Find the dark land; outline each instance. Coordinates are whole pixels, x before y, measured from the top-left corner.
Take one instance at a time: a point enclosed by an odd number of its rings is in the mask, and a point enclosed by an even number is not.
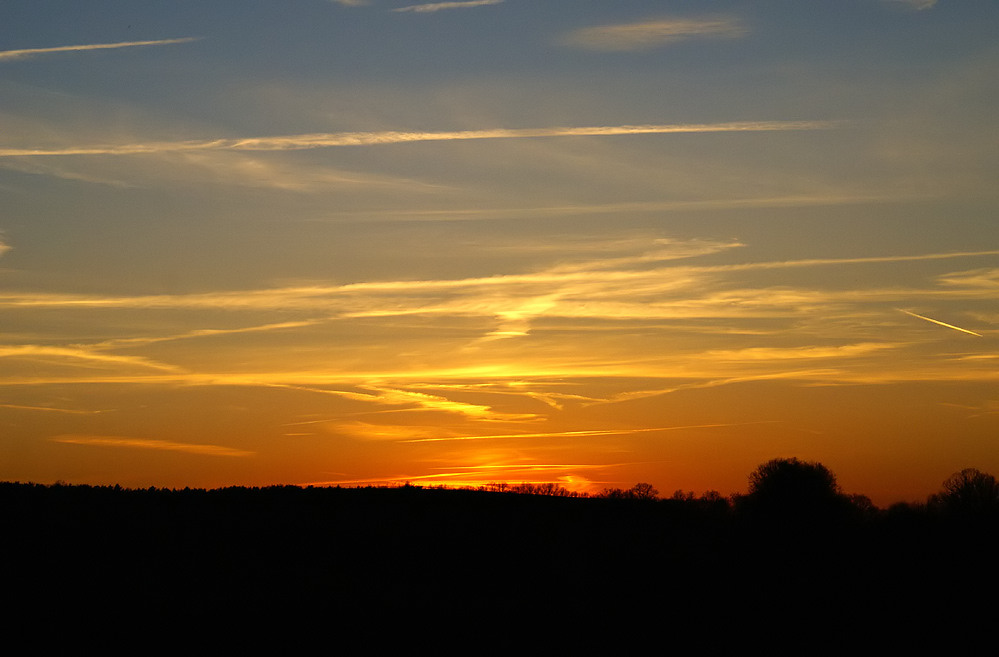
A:
[[[996,618],[999,575],[999,515],[994,507],[962,509],[934,503],[877,509],[858,496],[801,494],[777,502],[758,492],[736,499],[678,494],[668,499],[619,491],[596,497],[573,497],[553,488],[547,494],[423,488],[313,488],[285,487],[185,490],[1,483],[3,585],[14,608],[6,616],[10,629],[25,623],[56,633],[75,626],[127,625],[162,632],[164,627],[233,626],[242,629],[321,627],[343,633],[400,618],[457,627],[503,627],[496,640],[529,625],[579,638],[613,632],[625,637],[646,633],[697,638],[702,647],[729,641],[768,641],[773,635],[821,637],[824,645],[870,640],[871,636],[906,638],[918,643],[927,633],[963,636],[990,630]]]

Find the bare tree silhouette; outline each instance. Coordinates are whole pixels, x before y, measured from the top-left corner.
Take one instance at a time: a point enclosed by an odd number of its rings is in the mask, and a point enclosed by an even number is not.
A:
[[[941,492],[931,497],[931,504],[946,511],[961,514],[970,514],[974,515],[999,512],[999,482],[993,475],[982,472],[974,468],[966,468],[950,476],[943,483]]]
[[[635,485],[628,492],[633,499],[653,500],[658,499],[659,491],[652,486],[651,484],[642,482]]]

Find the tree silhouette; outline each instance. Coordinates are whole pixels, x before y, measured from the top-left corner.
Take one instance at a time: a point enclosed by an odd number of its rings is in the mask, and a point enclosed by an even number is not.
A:
[[[659,491],[650,484],[648,483],[638,483],[629,490],[628,492],[633,499],[652,500],[658,499]]]
[[[749,494],[743,499],[743,504],[751,513],[800,521],[815,520],[845,509],[848,505],[847,499],[841,494],[834,474],[821,463],[802,461],[796,458],[776,458],[761,464],[749,476]]]
[[[839,494],[839,488],[834,474],[822,464],[802,461],[796,458],[776,458],[761,465],[749,475],[749,494],[758,499],[790,499],[823,500],[833,498]]]
[[[974,468],[966,468],[950,476],[942,483],[942,492],[930,498],[932,504],[947,511],[960,514],[975,515],[999,512],[999,483],[994,476],[980,471]]]

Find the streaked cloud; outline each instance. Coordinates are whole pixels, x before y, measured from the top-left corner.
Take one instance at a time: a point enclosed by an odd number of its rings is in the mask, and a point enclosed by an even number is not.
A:
[[[393,9],[393,12],[430,13],[443,10],[467,8],[500,4],[505,0],[469,0],[467,1],[443,2],[411,5]]]
[[[31,174],[112,187],[122,189],[135,188],[138,186],[113,175],[97,175],[88,167],[60,166],[59,161],[55,159],[27,158],[12,157],[0,160],[0,167],[9,170]]]
[[[243,457],[252,456],[255,452],[217,445],[184,443],[165,440],[145,439],[111,436],[67,435],[58,435],[49,440],[57,443],[89,446],[127,448],[163,451],[181,452],[200,455],[230,457]]]
[[[659,19],[623,24],[605,25],[579,29],[564,37],[562,42],[568,45],[586,49],[602,51],[633,51],[653,48],[692,38],[733,38],[742,36],[749,31],[738,19],[731,17],[714,17],[697,19]]]
[[[983,337],[983,335],[974,331],[956,326],[952,324],[947,323],[909,311],[901,309],[899,309],[901,312],[916,318],[924,320],[938,325],[944,327],[975,336],[979,337]]]
[[[136,155],[157,153],[223,150],[246,151],[279,151],[354,146],[370,146],[418,142],[571,137],[706,133],[795,131],[824,130],[841,126],[842,122],[825,120],[810,121],[753,121],[698,124],[663,124],[505,129],[501,128],[480,130],[437,132],[411,132],[397,131],[322,133],[269,137],[138,143],[111,145],[77,146],[55,149],[0,149],[0,157],[65,156],[76,155]]]
[[[373,398],[377,403],[395,405],[410,405],[425,411],[436,411],[460,414],[474,420],[492,420],[515,421],[537,419],[535,414],[510,414],[498,413],[491,406],[456,401],[440,395],[435,395],[409,390],[370,386],[364,387],[374,393]]]
[[[863,343],[855,344],[828,346],[784,347],[755,347],[736,350],[717,350],[705,352],[702,357],[712,360],[743,362],[785,360],[818,359],[837,359],[858,357],[887,349],[895,349],[900,345],[885,343]]]
[[[60,413],[72,415],[93,415],[102,413],[104,411],[96,410],[89,410],[69,409],[47,406],[35,406],[11,404],[0,404],[0,408],[5,408],[15,410],[45,412]]]
[[[932,8],[937,4],[937,0],[881,0],[884,2],[917,10],[924,10]]]
[[[457,401],[442,395],[438,395],[402,388],[394,388],[373,384],[360,385],[358,390],[331,389],[279,383],[269,383],[268,387],[283,388],[333,396],[360,402],[398,407],[404,407],[396,410],[445,412],[458,415],[470,420],[479,420],[517,422],[537,419],[538,415],[530,413],[504,413],[494,410],[491,406]],[[349,434],[352,423],[346,425]]]
[[[891,194],[866,194],[843,193],[835,194],[771,196],[744,198],[721,198],[690,200],[602,203],[524,207],[512,207],[417,210],[398,209],[390,211],[351,212],[348,220],[365,220],[390,219],[394,221],[467,221],[496,219],[554,217],[569,215],[641,213],[664,211],[703,211],[737,209],[801,207],[846,205],[891,202],[932,198],[931,194],[921,193]],[[531,245],[537,249],[546,248],[542,245]]]
[[[608,436],[617,436],[696,429],[719,428],[737,426],[743,426],[750,423],[721,423],[719,424],[708,424],[643,428],[628,428],[597,430],[585,430],[529,433],[497,434],[439,437],[437,438],[419,438],[402,440],[401,442],[413,443],[488,440],[513,439],[571,438],[578,438]]]
[[[450,279],[367,281],[169,295],[120,296],[0,293],[0,308],[59,309],[105,324],[110,309],[136,309],[158,313],[215,312],[223,325],[247,316],[246,325],[224,328],[198,328],[159,335],[110,337],[87,344],[0,346],[0,357],[20,359],[1,381],[6,385],[83,382],[274,388],[330,396],[371,406],[355,411],[362,415],[443,413],[453,422],[539,422],[551,411],[605,402],[632,400],[676,391],[775,379],[826,385],[832,382],[871,383],[900,380],[994,379],[997,374],[966,359],[967,367],[955,374],[953,354],[908,358],[933,341],[898,318],[896,307],[928,303],[960,304],[965,315],[996,301],[996,289],[979,283],[992,270],[972,270],[972,274],[921,275],[913,285],[837,286],[839,268],[942,262],[999,255],[999,251],[753,261],[718,264],[692,262],[748,247],[737,241],[649,239],[645,242],[617,237],[604,246],[588,242],[575,258],[552,252],[554,264],[534,271]],[[670,379],[666,385],[642,383],[613,395],[567,389],[551,380],[581,377]],[[409,317],[455,327],[446,337],[412,330],[386,318]],[[394,354],[364,337],[375,326],[379,336],[403,336],[408,347]],[[203,346],[172,343],[200,338],[218,339],[218,351],[202,352]],[[265,335],[274,358],[261,358],[255,335]],[[120,350],[155,348],[155,358],[116,353]],[[287,320],[287,313],[316,312],[308,319]],[[818,278],[800,269],[837,269]],[[171,326],[191,318],[166,314]],[[497,388],[482,382],[515,382]]]
[[[190,294],[125,296],[0,292],[0,308],[102,308],[258,310],[323,309],[330,319],[367,318],[413,315],[444,315],[496,317],[502,325],[494,330],[523,335],[531,321],[539,317],[633,319],[721,318],[782,316],[792,307],[803,313],[812,312],[816,304],[872,302],[895,303],[912,296],[981,299],[995,298],[994,288],[952,284],[953,278],[943,277],[948,289],[871,287],[860,290],[814,290],[806,288],[774,287],[769,288],[718,286],[729,274],[786,269],[932,261],[999,255],[999,251],[936,253],[905,256],[812,259],[752,262],[724,265],[685,265],[649,266],[695,255],[706,255],[731,249],[739,243],[662,244],[661,248],[631,257],[592,259],[557,265],[534,272],[452,279],[368,281],[338,285],[325,284]],[[288,327],[282,321],[247,330],[271,330]],[[181,337],[211,335],[214,329],[198,329]]]
[[[950,273],[940,278],[941,283],[951,286],[958,287],[972,287],[995,291],[999,290],[999,268],[983,268],[967,271]]]
[[[61,361],[81,361],[93,365],[118,366],[128,366],[170,372],[179,372],[180,368],[151,360],[143,357],[98,353],[88,348],[75,346],[70,347],[38,345],[6,345],[0,347],[0,358],[12,358],[43,359]]]
[[[200,39],[200,37],[155,40],[76,45],[41,48],[0,51],[0,61],[22,59],[43,54],[73,52],[80,52],[111,49],[178,44],[192,42]]]
[[[0,167],[27,173],[120,188],[136,189],[173,184],[220,185],[298,193],[369,189],[376,189],[409,193],[431,193],[443,190],[445,186],[412,179],[347,170],[325,166],[309,166],[294,162],[290,158],[252,152],[228,150],[153,150],[144,154],[156,157],[144,160],[140,166],[113,158],[99,158],[114,153],[77,153],[67,152],[49,157],[9,157],[0,159]]]
[[[110,339],[99,343],[88,345],[89,349],[102,349],[143,346],[154,343],[208,337],[226,336],[236,334],[276,331],[313,326],[323,321],[318,319],[283,322],[253,326],[224,329],[196,329],[183,333],[170,335]]]

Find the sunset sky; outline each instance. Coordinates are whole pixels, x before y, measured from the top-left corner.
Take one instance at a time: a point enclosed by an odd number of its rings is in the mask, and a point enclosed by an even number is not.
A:
[[[401,0],[3,0],[0,17],[0,480],[155,486],[555,483],[587,493],[649,481],[659,490],[745,492],[748,472],[771,457],[794,456],[828,465],[847,492],[868,494],[878,505],[926,499],[951,472],[970,466],[999,475],[999,4],[993,0],[680,1],[654,0],[480,0],[422,4]]]

